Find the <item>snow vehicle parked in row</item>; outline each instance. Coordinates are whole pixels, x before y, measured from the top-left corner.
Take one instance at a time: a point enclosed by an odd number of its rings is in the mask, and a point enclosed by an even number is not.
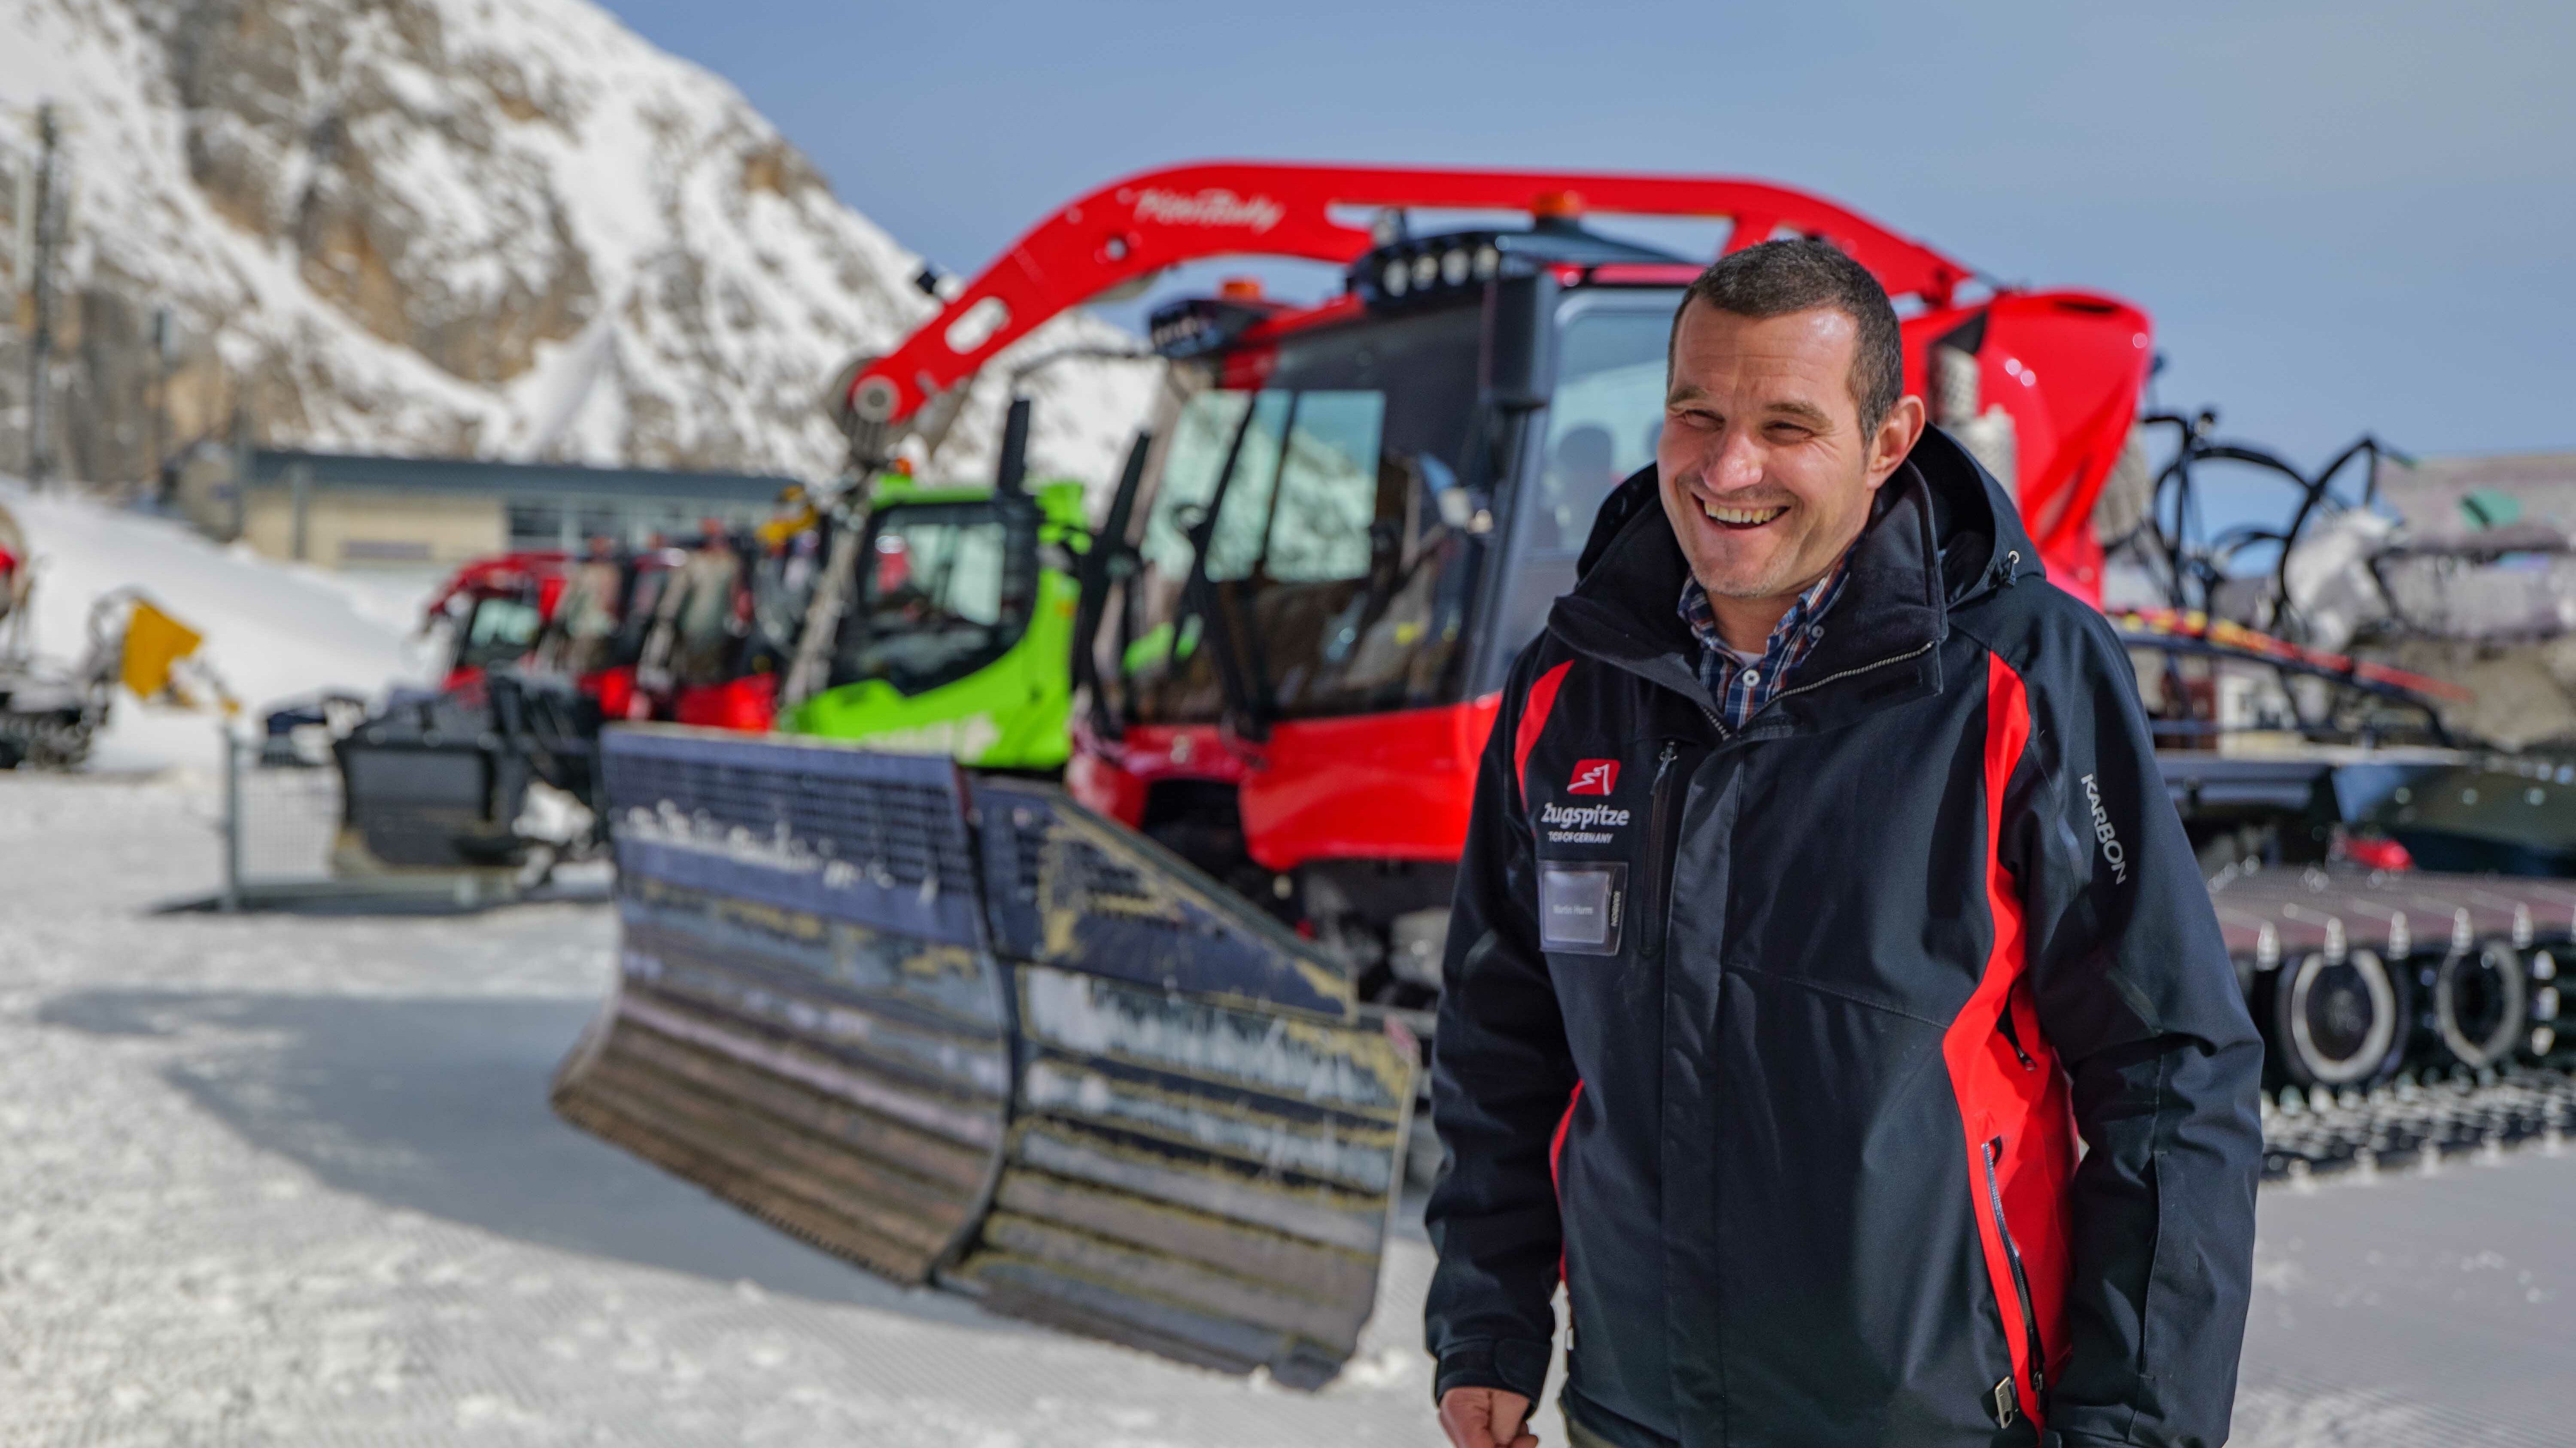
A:
[[[79,660],[68,663],[38,656],[31,638],[37,559],[13,514],[0,507],[0,767],[75,768],[87,759],[99,732],[107,726],[120,686],[140,700],[187,708],[216,708],[228,713],[235,706],[219,680],[196,656],[202,636],[159,607],[138,587],[117,588],[93,601],[86,620],[86,645]]]
[[[429,618],[451,641],[440,691],[399,696],[336,743],[345,810],[334,867],[347,876],[402,871],[519,872],[595,844],[596,744],[602,722],[655,720],[747,732],[777,729],[894,751],[942,754],[979,768],[1054,772],[1068,756],[1075,557],[1087,546],[1081,484],[1063,480],[1023,487],[1015,451],[1000,487],[927,487],[893,471],[873,478],[864,509],[797,510],[750,536],[711,531],[692,546],[513,554],[468,565],[430,603]],[[529,818],[531,788],[556,791],[558,807]],[[797,673],[799,639],[815,647],[782,700],[781,680]]]
[[[904,477],[881,478],[874,486],[847,579],[851,601],[836,622],[809,613],[806,626],[818,642],[829,637],[819,689],[792,684],[776,726],[780,731],[898,753],[940,755],[979,769],[1052,774],[1068,758],[1073,633],[1079,585],[1075,571],[1090,542],[1082,483],[1064,479],[1024,488],[1022,444],[1006,449],[997,487],[919,485]]]
[[[487,670],[521,663],[534,652],[541,629],[554,617],[565,584],[568,556],[559,550],[528,550],[474,560],[460,567],[423,607],[421,635],[439,635],[444,665],[439,671],[441,691],[472,690]]]
[[[2106,507],[2101,526],[2123,597],[2109,611],[2132,647],[2164,771],[2207,872],[2269,1051],[2275,1083],[2315,1092],[2367,1088],[2405,1070],[2476,1074],[2564,1057],[2558,980],[2576,910],[2567,864],[2576,850],[2576,756],[2502,750],[2464,730],[2487,713],[2462,683],[2398,667],[2411,633],[2372,580],[2385,565],[2354,540],[2381,537],[2391,526],[2374,508],[2383,465],[2408,466],[2367,436],[2308,474],[2265,449],[2217,437],[2214,414],[2148,418],[2177,436],[2175,452],[2129,507]],[[2287,486],[2285,521],[2199,536],[2195,470],[2233,467]]]

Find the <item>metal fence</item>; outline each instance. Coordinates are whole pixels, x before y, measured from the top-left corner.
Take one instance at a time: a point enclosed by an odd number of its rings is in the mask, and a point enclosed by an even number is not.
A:
[[[605,900],[613,873],[604,857],[561,865],[534,878],[488,869],[437,870],[372,866],[362,848],[351,861],[334,862],[344,816],[344,781],[323,729],[295,737],[245,735],[227,727],[222,733],[222,884],[215,903],[222,910],[286,908],[425,910],[471,909],[525,899]]]
[[[302,752],[227,728],[222,733],[224,803],[222,827],[224,909],[236,909],[331,888],[330,852],[342,812],[342,783],[326,749]]]

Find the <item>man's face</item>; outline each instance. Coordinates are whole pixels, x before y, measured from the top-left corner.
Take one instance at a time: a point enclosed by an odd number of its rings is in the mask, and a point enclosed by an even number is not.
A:
[[[1907,398],[1865,438],[1848,380],[1855,350],[1856,324],[1839,309],[1821,308],[1759,320],[1725,312],[1693,299],[1682,314],[1673,344],[1665,419],[1656,450],[1663,504],[1695,577],[1715,597],[1752,600],[1791,597],[1821,576],[1856,537],[1867,518],[1872,496],[1909,451],[1921,425],[1920,402]]]

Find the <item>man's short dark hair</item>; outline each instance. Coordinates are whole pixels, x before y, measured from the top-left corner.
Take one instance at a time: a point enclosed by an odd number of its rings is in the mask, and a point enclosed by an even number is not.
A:
[[[1668,345],[1668,370],[1682,315],[1695,299],[1716,310],[1758,320],[1827,307],[1849,316],[1855,324],[1855,349],[1847,381],[1864,439],[1879,427],[1902,395],[1903,364],[1898,317],[1883,286],[1865,267],[1829,242],[1813,239],[1770,240],[1723,256],[1692,282],[1676,312]]]

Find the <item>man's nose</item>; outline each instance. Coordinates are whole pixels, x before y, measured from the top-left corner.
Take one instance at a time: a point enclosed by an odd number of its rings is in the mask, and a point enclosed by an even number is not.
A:
[[[1763,455],[1757,439],[1740,430],[1728,429],[1713,440],[1703,452],[1701,462],[1704,484],[1711,492],[1724,492],[1748,487],[1759,482],[1766,472]]]

